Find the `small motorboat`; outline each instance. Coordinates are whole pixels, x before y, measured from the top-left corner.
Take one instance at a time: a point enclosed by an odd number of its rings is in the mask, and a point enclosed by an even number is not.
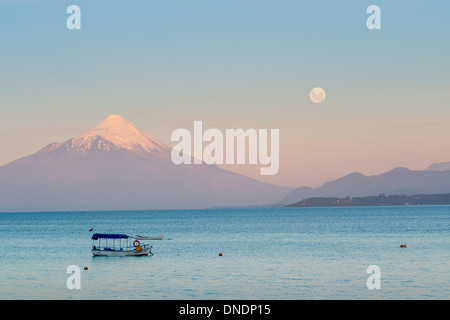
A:
[[[154,255],[151,251],[152,247],[149,243],[142,243],[139,241],[150,240],[162,240],[163,236],[150,237],[148,236],[131,236],[124,234],[101,234],[97,233],[92,236],[93,243],[91,252],[95,256],[139,256]]]

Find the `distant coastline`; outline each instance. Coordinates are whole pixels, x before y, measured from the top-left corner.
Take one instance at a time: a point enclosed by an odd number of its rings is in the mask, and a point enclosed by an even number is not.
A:
[[[419,205],[450,205],[450,193],[444,194],[427,194],[405,195],[387,195],[381,194],[377,196],[351,197],[340,198],[338,197],[311,197],[298,202],[287,205],[285,207],[337,207],[360,206],[396,206]]]

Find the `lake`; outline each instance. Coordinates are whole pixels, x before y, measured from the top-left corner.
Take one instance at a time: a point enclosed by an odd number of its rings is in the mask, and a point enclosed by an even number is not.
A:
[[[395,207],[287,208],[221,209],[141,211],[10,213],[0,213],[0,240],[1,246],[0,267],[0,299],[85,299],[222,300],[236,299],[251,300],[344,299],[450,299],[450,206],[403,206]],[[154,255],[142,257],[95,257],[90,253],[94,233],[124,233],[130,235],[165,235],[164,241],[152,241]],[[67,289],[66,282],[70,275],[66,271],[71,264],[81,267],[81,289]],[[374,264],[379,267],[381,288],[369,290],[366,283],[370,275],[366,269]],[[408,248],[400,248],[400,244],[406,244]]]

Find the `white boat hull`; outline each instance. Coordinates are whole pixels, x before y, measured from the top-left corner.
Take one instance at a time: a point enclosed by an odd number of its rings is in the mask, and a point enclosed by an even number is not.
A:
[[[95,256],[145,256],[151,254],[151,248],[144,248],[144,249],[140,251],[134,250],[128,251],[108,250],[91,250],[92,254]]]

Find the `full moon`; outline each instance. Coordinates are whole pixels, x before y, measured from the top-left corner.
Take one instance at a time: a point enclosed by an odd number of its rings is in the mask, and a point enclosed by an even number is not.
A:
[[[326,98],[326,92],[321,88],[313,88],[310,92],[309,96],[310,96],[311,101],[315,103],[322,103]]]

